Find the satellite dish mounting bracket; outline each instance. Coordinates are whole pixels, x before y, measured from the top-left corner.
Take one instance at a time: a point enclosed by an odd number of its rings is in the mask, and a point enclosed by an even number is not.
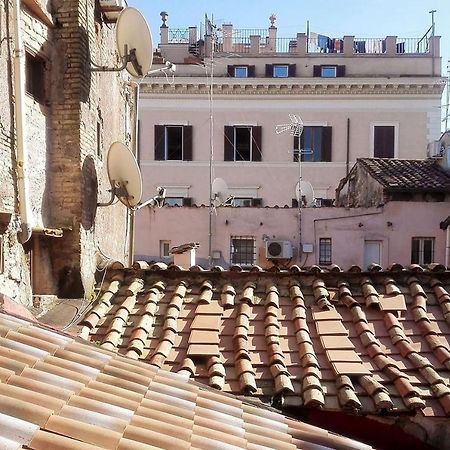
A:
[[[136,49],[132,48],[129,52],[128,50],[128,45],[124,43],[124,55],[122,58],[122,65],[118,67],[114,67],[102,66],[98,65],[92,61],[91,62],[92,66],[90,70],[93,72],[118,72],[123,71],[126,67],[128,63],[132,64],[134,69],[139,76],[144,76],[142,69],[142,67],[138,62],[136,54]]]
[[[131,200],[135,197],[129,195],[129,194],[125,186],[128,182],[126,181],[122,182],[117,182],[114,180],[112,180],[111,185],[111,189],[107,190],[111,193],[111,197],[109,201],[104,203],[100,202],[96,203],[98,207],[103,207],[112,205],[116,196],[118,197],[127,199]],[[129,209],[133,209],[135,208],[131,208]]]

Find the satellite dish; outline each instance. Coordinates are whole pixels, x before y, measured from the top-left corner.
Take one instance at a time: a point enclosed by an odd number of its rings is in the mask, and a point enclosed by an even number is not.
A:
[[[121,11],[117,21],[116,32],[116,39],[118,51],[122,59],[128,61],[125,68],[132,76],[140,78],[146,75],[151,69],[153,58],[153,45],[151,33],[148,25],[143,15],[136,8],[128,7]]]
[[[300,198],[304,199],[305,205],[308,206],[314,206],[315,199],[313,187],[309,181],[305,181],[301,180],[303,181],[297,182],[295,190],[297,200],[299,203],[299,205],[301,205]]]
[[[226,181],[221,178],[216,178],[213,180],[212,187],[212,200],[220,205],[225,203],[229,198],[229,191]]]
[[[112,199],[110,203],[102,204],[98,206],[106,206],[112,204],[115,195],[125,206],[131,209],[136,208],[141,201],[142,193],[142,180],[140,170],[133,154],[122,142],[115,142],[110,146],[107,157],[107,170],[112,189]]]

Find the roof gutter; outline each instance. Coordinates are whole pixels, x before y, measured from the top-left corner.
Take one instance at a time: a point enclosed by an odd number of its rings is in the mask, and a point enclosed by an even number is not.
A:
[[[33,221],[29,195],[29,182],[27,174],[28,170],[28,158],[27,137],[25,123],[26,119],[25,108],[25,49],[23,43],[21,31],[21,17],[20,0],[14,0],[14,26],[15,30],[14,43],[14,95],[15,111],[16,133],[16,141],[17,181],[19,213],[21,221],[21,228],[18,234],[18,239],[20,243],[25,243],[31,238],[32,232],[32,221]]]

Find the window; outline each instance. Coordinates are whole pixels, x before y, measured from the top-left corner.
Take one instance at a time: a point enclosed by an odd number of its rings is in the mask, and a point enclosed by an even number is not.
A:
[[[172,206],[183,206],[183,197],[166,197],[164,203],[165,205]]]
[[[229,77],[242,78],[256,77],[255,76],[255,66],[253,65],[228,65],[227,68],[227,73]]]
[[[232,264],[237,264],[245,266],[253,265],[255,263],[256,251],[256,244],[254,236],[232,236],[231,240],[230,259]]]
[[[174,125],[155,125],[155,160],[192,160],[192,126]]]
[[[374,157],[381,158],[395,158],[395,126],[391,125],[375,125],[373,128],[373,151]]]
[[[330,78],[343,77],[345,76],[345,65],[313,65],[313,76],[316,77]]]
[[[330,265],[332,262],[332,239],[330,238],[320,238],[319,241],[319,265]]]
[[[261,126],[253,126],[243,125],[241,126],[225,126],[224,135],[224,161],[261,161]]]
[[[293,158],[294,162],[298,162],[299,146],[300,143],[301,161],[308,162],[331,162],[332,127],[316,126],[305,126],[299,140],[298,136],[294,136],[294,153]]]
[[[46,98],[45,79],[45,60],[38,56],[33,55],[27,52],[26,55],[25,65],[26,79],[26,92],[33,97],[36,101],[40,103],[44,103]]]
[[[418,264],[422,265],[434,263],[434,238],[417,238],[412,238],[411,255],[411,264]]]
[[[171,241],[169,240],[160,240],[160,257],[163,258],[169,258],[170,256]]]
[[[233,196],[232,202],[232,206],[235,207],[258,207],[262,206],[262,199],[258,198],[235,197],[234,197]]]
[[[322,66],[321,69],[321,77],[328,78],[335,78],[336,76],[337,70],[336,66]]]
[[[296,77],[296,64],[266,64],[266,78],[279,78]]]
[[[276,78],[287,78],[288,76],[288,66],[286,65],[274,65],[273,68],[273,77]]]

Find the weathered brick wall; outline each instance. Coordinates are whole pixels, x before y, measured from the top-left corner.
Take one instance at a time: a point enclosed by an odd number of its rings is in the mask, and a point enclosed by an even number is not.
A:
[[[65,62],[58,64],[64,68],[61,85],[55,84],[53,108],[54,140],[52,163],[53,220],[62,226],[74,228],[67,234],[53,254],[59,283],[63,291],[75,289],[78,282],[82,282],[85,290],[89,292],[93,285],[98,247],[107,255],[116,259],[123,259],[126,212],[120,205],[96,210],[97,184],[99,196],[108,195],[109,183],[106,176],[106,151],[114,140],[124,140],[125,81],[122,74],[112,73],[95,73],[90,71],[91,61],[107,65],[117,65],[115,46],[115,29],[108,27],[99,20],[94,1],[63,0],[54,2],[55,17],[62,26],[55,31],[55,39]],[[101,148],[99,154],[97,147],[99,123]],[[53,77],[61,76],[59,70]]]
[[[118,65],[115,47],[115,26],[103,24],[94,0],[54,0],[47,3],[56,26],[50,30],[40,22],[27,14],[23,14],[24,36],[28,50],[45,57],[48,86],[48,104],[40,104],[27,97],[27,127],[30,145],[30,197],[37,227],[64,228],[64,237],[60,239],[33,237],[38,243],[40,261],[35,261],[35,267],[41,263],[42,267],[33,273],[46,279],[39,284],[49,293],[78,297],[92,290],[98,252],[114,259],[124,260],[127,210],[121,205],[96,209],[97,195],[102,202],[109,196],[106,169],[106,152],[112,142],[129,140],[125,132],[129,118],[125,118],[125,112],[132,110],[133,97],[128,95],[127,76],[122,73],[94,73],[90,71],[91,60],[107,65]],[[14,150],[14,132],[11,122],[14,116],[11,107],[11,82],[12,42],[4,39],[2,45],[5,51],[0,52],[0,88],[9,95],[0,102],[0,175],[5,182],[0,189],[0,208],[14,212],[17,207]],[[16,235],[19,224],[18,217],[15,213],[5,238],[5,273],[0,276],[0,292],[29,303],[31,299],[30,290],[29,262],[23,246],[18,243]],[[4,2],[0,5],[1,15],[1,29],[13,37],[13,30],[7,27],[8,12],[12,15],[11,3]],[[99,127],[100,137],[96,136]]]

